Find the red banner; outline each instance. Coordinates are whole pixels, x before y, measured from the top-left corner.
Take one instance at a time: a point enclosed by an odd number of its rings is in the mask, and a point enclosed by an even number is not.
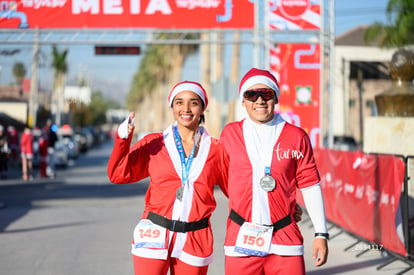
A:
[[[221,0],[18,0],[14,1],[8,0],[1,0],[0,5],[0,28],[143,28],[176,29],[221,28],[246,28],[250,29],[254,27],[254,4],[249,1]]]
[[[281,30],[309,30],[313,29],[315,30],[320,29],[321,20],[320,5],[320,0],[271,0],[270,3],[270,9],[269,24],[271,28]]]
[[[404,163],[400,158],[387,155],[370,155],[359,152],[339,151],[324,149],[315,149],[315,156],[321,176],[321,185],[324,198],[326,216],[328,220],[348,231],[378,245],[378,248],[383,248],[406,257],[407,253],[402,240],[402,231],[401,210],[398,208],[404,180]]]
[[[279,111],[287,121],[306,130],[310,137],[314,147],[318,147],[320,135],[320,46],[313,44],[279,44],[278,47],[271,48],[270,57],[271,55],[270,66],[271,70],[278,80],[280,85],[281,93],[279,104]]]

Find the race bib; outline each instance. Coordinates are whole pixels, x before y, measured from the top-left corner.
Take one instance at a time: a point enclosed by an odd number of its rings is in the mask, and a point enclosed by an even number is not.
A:
[[[265,256],[268,254],[271,242],[273,230],[273,227],[269,226],[256,225],[252,223],[244,222],[240,229],[238,234],[235,248],[235,252],[236,252],[248,255],[259,256]]]
[[[166,229],[160,226],[155,224],[151,221],[147,219],[142,219],[137,225],[134,230],[134,248],[165,248]]]

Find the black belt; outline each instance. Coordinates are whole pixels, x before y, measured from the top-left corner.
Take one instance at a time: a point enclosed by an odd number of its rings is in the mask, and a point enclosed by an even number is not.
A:
[[[152,212],[149,212],[147,219],[151,220],[153,223],[175,232],[185,233],[186,232],[195,231],[200,229],[207,228],[209,225],[209,218],[207,217],[195,222],[184,222],[175,220],[171,220],[159,215]]]
[[[283,228],[287,226],[292,223],[290,215],[288,215],[283,218],[277,221],[271,225],[267,225],[273,227],[273,232],[274,232]],[[229,216],[229,218],[237,224],[241,226],[246,220],[236,212],[233,210],[231,210],[231,212]]]

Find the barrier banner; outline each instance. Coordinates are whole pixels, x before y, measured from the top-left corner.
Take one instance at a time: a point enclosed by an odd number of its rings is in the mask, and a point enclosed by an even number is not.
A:
[[[284,30],[316,30],[320,29],[321,21],[320,4],[320,0],[270,0],[269,26],[273,29]]]
[[[401,158],[389,155],[371,155],[360,152],[340,151],[325,149],[314,149],[316,160],[321,177],[321,184],[324,200],[326,217],[330,221],[344,229],[377,245],[370,247],[361,247],[360,250],[369,249],[386,249],[406,257],[407,253],[404,245],[403,238],[401,210],[399,205],[404,179],[404,164]]]
[[[249,1],[223,0],[13,0],[1,0],[0,5],[0,28],[91,28],[146,28],[169,29],[226,28],[249,29],[254,28],[254,3]]]
[[[310,137],[313,147],[319,147],[320,129],[320,45],[316,44],[284,44],[282,43],[270,48],[270,69],[279,82],[281,94],[277,112],[281,113],[282,117],[287,121],[306,130]]]

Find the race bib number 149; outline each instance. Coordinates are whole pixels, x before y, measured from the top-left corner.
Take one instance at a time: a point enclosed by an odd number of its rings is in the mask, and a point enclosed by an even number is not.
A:
[[[137,225],[134,230],[134,248],[165,248],[166,229],[158,225],[154,224],[149,219],[142,219]]]

